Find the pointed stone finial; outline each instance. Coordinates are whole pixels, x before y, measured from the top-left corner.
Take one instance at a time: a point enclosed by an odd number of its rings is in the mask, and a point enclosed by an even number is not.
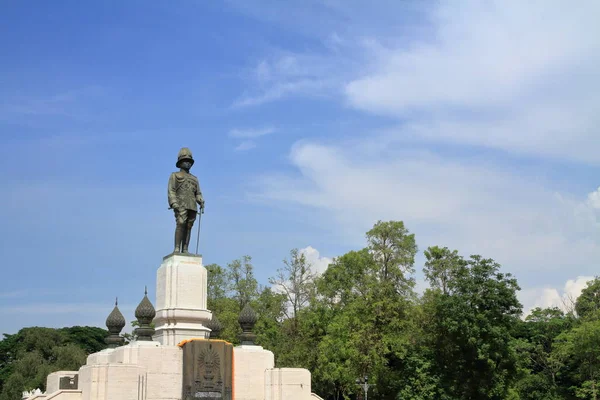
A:
[[[213,314],[211,319],[204,325],[211,330],[209,339],[214,339],[219,338],[220,334],[221,330],[222,332],[223,326],[221,322],[220,322],[215,314]]]
[[[123,315],[118,308],[118,297],[115,302],[115,307],[109,315],[106,320],[106,325],[110,334],[105,340],[105,342],[108,346],[108,348],[115,348],[121,346],[124,342],[124,338],[120,336],[120,332],[124,327],[126,323],[125,319]]]
[[[251,308],[249,303],[246,303],[239,316],[238,321],[243,332],[239,336],[242,345],[255,345],[256,335],[253,333],[253,329],[258,319],[256,312]]]
[[[154,307],[150,301],[147,296],[147,287],[145,287],[145,293],[144,297],[138,306],[135,311],[135,316],[140,326],[134,330],[138,341],[152,341],[152,337],[156,331],[150,325],[156,314]]]

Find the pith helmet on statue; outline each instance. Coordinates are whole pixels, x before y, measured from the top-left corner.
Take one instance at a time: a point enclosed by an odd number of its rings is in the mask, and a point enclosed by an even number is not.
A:
[[[194,164],[194,160],[193,159],[191,150],[188,148],[184,147],[179,151],[176,166],[178,168],[180,168],[181,162],[186,160],[191,162],[192,166]]]

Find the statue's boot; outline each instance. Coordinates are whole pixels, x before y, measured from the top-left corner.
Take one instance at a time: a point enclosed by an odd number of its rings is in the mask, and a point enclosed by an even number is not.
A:
[[[188,253],[189,244],[192,232],[192,228],[191,226],[187,228],[186,233],[185,239],[183,245],[183,253]]]
[[[184,231],[185,227],[181,225],[177,224],[175,231],[175,246],[174,253],[179,253],[181,248],[182,243],[184,240]]]

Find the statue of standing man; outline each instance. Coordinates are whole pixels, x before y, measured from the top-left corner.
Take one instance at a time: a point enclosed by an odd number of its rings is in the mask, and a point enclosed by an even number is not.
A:
[[[190,170],[194,162],[191,151],[187,148],[182,148],[179,152],[176,166],[181,170],[170,175],[168,186],[168,200],[170,208],[174,210],[176,222],[175,239],[175,247],[174,252],[188,253],[188,249],[193,225],[196,219],[197,211],[197,204],[200,204],[200,211],[203,212],[204,206],[204,200],[202,195],[197,177],[191,174]]]

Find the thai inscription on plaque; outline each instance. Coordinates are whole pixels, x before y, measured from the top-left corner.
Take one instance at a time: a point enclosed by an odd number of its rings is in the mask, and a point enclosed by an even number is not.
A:
[[[233,345],[227,342],[218,340],[203,340],[199,339],[188,342],[183,345],[183,391],[182,396],[183,400],[204,399],[209,399],[232,400],[233,360]]]

